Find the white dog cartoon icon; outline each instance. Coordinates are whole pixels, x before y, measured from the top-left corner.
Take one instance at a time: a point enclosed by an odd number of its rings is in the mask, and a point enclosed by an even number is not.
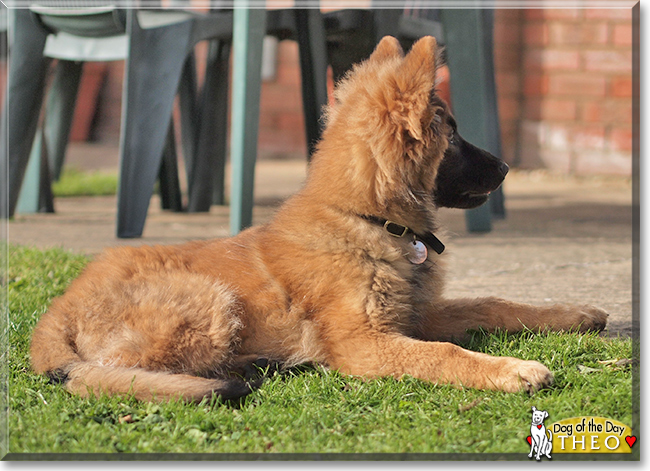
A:
[[[530,441],[531,449],[527,457],[532,458],[535,453],[535,459],[539,461],[542,455],[544,455],[549,459],[551,459],[552,444],[552,434],[550,430],[548,430],[548,437],[543,422],[549,415],[547,411],[538,411],[534,405],[532,408],[532,421],[530,429],[531,433]]]

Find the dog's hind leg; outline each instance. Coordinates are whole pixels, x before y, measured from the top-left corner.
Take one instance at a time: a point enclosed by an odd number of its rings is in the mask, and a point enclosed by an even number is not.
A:
[[[592,306],[557,305],[542,307],[508,301],[493,297],[472,299],[437,300],[423,317],[415,336],[425,340],[463,340],[468,330],[476,330],[480,328],[489,331],[500,329],[510,332],[517,332],[526,328],[534,330],[573,331],[599,331],[605,328],[608,315],[605,311]]]
[[[551,459],[552,443],[552,433],[550,430],[546,430],[548,431],[548,436],[547,438],[545,434],[545,448],[544,452],[545,456],[549,459]]]
[[[84,292],[71,290],[63,297],[56,300],[40,321],[33,334],[31,348],[33,369],[57,381],[65,381],[69,390],[84,396],[102,394],[131,394],[140,399],[181,397],[190,400],[197,400],[213,394],[231,398],[247,394],[251,389],[239,378],[224,378],[238,341],[242,326],[240,305],[236,296],[227,286],[201,276],[180,272],[162,272],[125,281],[109,279],[93,284]]]

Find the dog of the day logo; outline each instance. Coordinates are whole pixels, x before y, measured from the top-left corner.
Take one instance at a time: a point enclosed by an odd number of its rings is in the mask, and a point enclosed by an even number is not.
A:
[[[551,460],[551,450],[554,454],[561,453],[630,453],[637,440],[630,427],[618,421],[609,418],[592,416],[567,418],[545,426],[543,422],[549,415],[547,411],[541,411],[532,406],[532,416],[530,428],[530,434],[526,439],[531,448],[528,457],[539,461],[543,455]]]
[[[546,429],[543,422],[549,415],[547,411],[538,411],[534,405],[532,408],[532,417],[530,430],[531,435],[526,438],[531,447],[528,457],[531,458],[535,457],[538,462],[543,455],[550,459],[551,459],[551,452],[553,447],[552,432]]]

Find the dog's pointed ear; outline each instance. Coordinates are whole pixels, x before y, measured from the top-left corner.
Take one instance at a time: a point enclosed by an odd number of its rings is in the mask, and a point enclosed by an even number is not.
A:
[[[532,406],[532,410],[533,412],[537,411],[536,407],[534,406]]]
[[[437,53],[437,44],[436,39],[430,36],[425,36],[417,41],[406,56],[400,68],[399,81],[399,85],[402,92],[423,93],[428,93],[434,88],[435,82],[436,61]]]
[[[411,71],[411,75],[418,74],[431,76],[435,73],[436,60],[437,42],[435,38],[431,36],[424,36],[414,43],[404,61],[403,68],[406,68]]]
[[[395,37],[389,36],[384,36],[381,40],[369,58],[370,61],[378,62],[382,62],[389,58],[398,57],[403,57],[404,53],[399,41]]]
[[[434,91],[437,50],[437,43],[434,37],[426,36],[416,42],[404,59],[395,78],[399,92],[403,99],[410,102],[409,108],[410,112],[407,118],[409,132],[414,139],[422,141],[424,128],[429,123],[423,123],[424,114],[429,105],[430,94]]]

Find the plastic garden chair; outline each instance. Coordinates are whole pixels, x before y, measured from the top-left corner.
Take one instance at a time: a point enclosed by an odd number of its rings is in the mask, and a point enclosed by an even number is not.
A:
[[[118,237],[141,237],[155,179],[164,161],[175,165],[175,155],[163,160],[165,148],[174,148],[173,135],[169,128],[174,97],[180,85],[181,97],[195,95],[195,80],[191,80],[191,51],[197,42],[206,39],[211,40],[205,84],[201,98],[181,100],[182,126],[192,137],[183,143],[189,183],[189,210],[194,211],[208,210],[213,198],[223,199],[223,167],[225,163],[228,55],[231,42],[245,54],[235,58],[232,122],[233,135],[231,158],[233,166],[231,205],[231,227],[234,233],[250,224],[261,80],[259,67],[267,14],[264,10],[238,9],[207,14],[169,10],[128,10],[124,13],[110,7],[89,14],[87,10],[75,16],[47,9],[34,9],[39,19],[59,37],[92,35],[99,31],[113,39],[116,34],[128,39],[121,145],[117,229]],[[29,148],[35,134],[49,59],[43,57],[47,33],[34,34],[39,28],[24,11],[16,16],[17,59],[10,82],[11,102],[7,108],[12,124],[8,155],[10,178],[9,213],[13,215],[20,186],[29,158]],[[321,106],[327,102],[325,48],[320,12],[316,10],[285,10],[269,12],[271,26],[278,32],[293,31],[300,47],[308,141],[313,144],[321,134],[317,124]],[[66,140],[75,89],[65,94],[63,86],[54,93],[64,101],[64,112],[54,114]],[[41,200],[50,201],[48,161],[43,152],[33,166],[40,175]],[[176,167],[162,171],[161,188],[172,187],[178,196]],[[246,13],[245,25],[233,39],[232,17]],[[65,68],[63,84],[75,83],[67,78],[74,74]],[[35,151],[44,150],[43,142],[34,144]],[[27,92],[20,77],[29,77]],[[16,137],[15,128],[22,129],[21,138]],[[30,104],[28,113],[23,112],[26,100]],[[102,20],[102,29],[93,23]],[[198,115],[198,125],[192,122]],[[65,148],[65,143],[54,147]]]

